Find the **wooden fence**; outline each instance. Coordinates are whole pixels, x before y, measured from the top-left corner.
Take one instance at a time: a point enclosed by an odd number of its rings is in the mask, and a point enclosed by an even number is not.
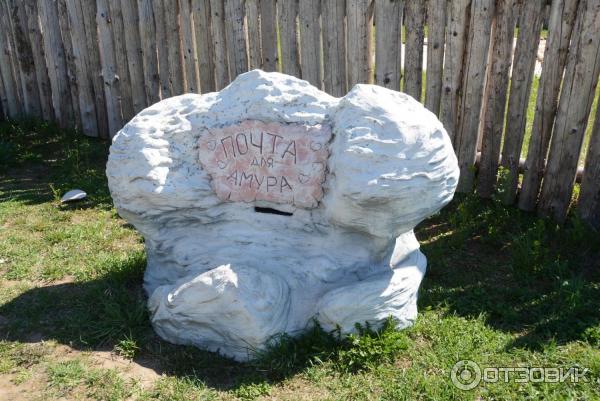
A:
[[[373,83],[405,92],[420,100],[441,118],[454,144],[461,171],[459,192],[477,191],[482,197],[500,196],[503,201],[563,221],[571,202],[600,67],[600,0],[542,0],[80,0],[0,0],[0,112],[11,118],[25,114],[56,121],[63,126],[75,126],[88,136],[110,137],[139,110],[163,98],[187,92],[207,92],[221,89],[239,74],[256,67],[298,76],[336,96],[343,96],[355,83]],[[579,214],[600,227],[600,116],[593,124],[579,190]],[[546,45],[537,88],[537,101],[526,158],[520,158],[527,126],[527,112],[543,27]]]

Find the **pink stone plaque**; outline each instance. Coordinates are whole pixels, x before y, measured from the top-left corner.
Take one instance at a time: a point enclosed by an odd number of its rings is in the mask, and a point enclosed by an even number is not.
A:
[[[213,188],[221,200],[249,202],[259,200],[292,205],[304,208],[315,208],[323,195],[322,185],[325,180],[329,152],[328,145],[332,135],[330,127],[325,125],[308,125],[276,122],[266,123],[255,120],[245,120],[239,124],[203,131],[199,143],[199,151],[201,166],[211,175]]]

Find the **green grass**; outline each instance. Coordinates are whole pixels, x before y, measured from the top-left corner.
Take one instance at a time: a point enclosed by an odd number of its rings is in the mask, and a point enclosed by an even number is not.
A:
[[[492,200],[485,201],[473,196],[459,196],[439,214],[420,224],[416,231],[428,260],[428,270],[420,291],[419,316],[414,326],[401,332],[388,325],[378,332],[361,326],[361,335],[342,338],[336,332],[328,333],[316,326],[297,339],[282,335],[253,363],[238,363],[192,347],[171,345],[157,338],[149,323],[141,284],[145,262],[142,239],[112,208],[104,174],[107,143],[32,122],[0,123],[0,144],[12,153],[0,161],[0,386],[10,386],[23,391],[22,399],[141,400],[359,400],[600,399],[600,237],[572,214],[562,227]],[[483,366],[514,366],[587,367],[589,383],[488,383],[466,392],[453,386],[449,377],[453,364],[467,358]],[[93,355],[108,351],[124,361],[123,366],[146,366],[160,374],[148,384],[122,366],[99,367]],[[72,206],[60,206],[56,197],[75,186],[89,192],[88,200]]]

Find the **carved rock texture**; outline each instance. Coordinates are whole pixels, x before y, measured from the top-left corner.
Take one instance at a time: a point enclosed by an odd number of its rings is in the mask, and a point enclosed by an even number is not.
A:
[[[356,85],[345,97],[337,99],[294,77],[255,70],[241,75],[220,93],[190,94],[166,99],[140,112],[113,139],[107,169],[110,190],[118,212],[138,229],[145,239],[148,261],[144,285],[148,295],[152,322],[158,334],[169,341],[213,350],[239,360],[249,359],[278,333],[296,334],[317,320],[326,330],[340,327],[343,333],[353,332],[355,323],[381,324],[388,316],[394,317],[399,327],[406,327],[416,319],[417,292],[427,264],[413,233],[414,226],[452,200],[460,171],[449,138],[438,119],[410,96],[373,85]],[[216,195],[210,173],[202,167],[199,156],[202,134],[248,121],[326,127],[332,132],[322,197],[314,207],[301,207],[304,203],[263,201],[235,202]],[[292,215],[259,213],[255,207],[272,209]]]

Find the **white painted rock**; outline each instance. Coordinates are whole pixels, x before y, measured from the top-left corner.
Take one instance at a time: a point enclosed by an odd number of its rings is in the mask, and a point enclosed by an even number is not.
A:
[[[294,77],[256,70],[243,74],[219,93],[191,94],[165,99],[140,113],[114,137],[107,168],[110,189],[118,212],[145,236],[148,260],[145,282],[152,322],[157,332],[168,341],[209,349],[240,360],[248,359],[278,333],[298,334],[316,319],[326,330],[340,327],[343,333],[353,332],[356,322],[376,327],[391,315],[402,329],[415,320],[417,292],[427,264],[412,231],[416,224],[451,201],[458,179],[457,161],[448,136],[438,119],[410,96],[377,86],[357,85],[343,98],[337,99]]]

